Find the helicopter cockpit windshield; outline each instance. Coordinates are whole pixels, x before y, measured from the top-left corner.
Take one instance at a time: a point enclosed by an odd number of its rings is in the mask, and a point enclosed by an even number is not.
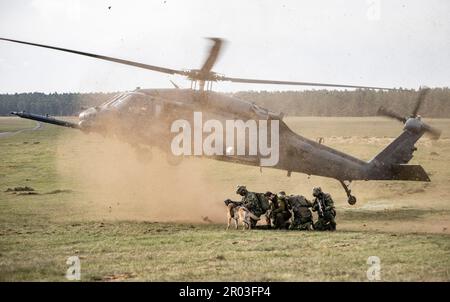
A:
[[[106,104],[109,108],[117,110],[123,113],[129,113],[140,114],[145,113],[151,108],[151,104],[148,100],[144,94],[134,92],[132,93],[127,93],[122,95],[117,98]]]
[[[133,95],[131,94],[123,94],[116,98],[107,104],[108,107],[120,110],[123,109],[129,105],[132,99]]]

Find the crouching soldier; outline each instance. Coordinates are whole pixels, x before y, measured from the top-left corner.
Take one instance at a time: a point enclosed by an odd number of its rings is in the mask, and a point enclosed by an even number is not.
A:
[[[294,216],[293,221],[289,228],[292,230],[306,230],[308,231],[313,230],[313,217],[312,213],[310,209],[313,205],[312,203],[303,196],[299,195],[291,195],[288,199],[289,204]]]
[[[262,198],[257,195],[264,195],[257,193],[253,192],[249,192],[245,186],[238,186],[236,193],[242,196],[242,201],[238,204],[248,209],[251,213],[258,217],[259,217],[267,211],[267,209],[265,204],[263,200],[259,200]],[[258,220],[251,219],[252,224],[252,228],[256,225],[257,221]],[[267,206],[268,208],[268,203]]]
[[[279,229],[286,229],[287,227],[288,220],[290,219],[291,215],[286,195],[284,192],[280,192],[277,196],[276,201],[276,203],[272,203],[271,216],[272,221],[273,223],[273,227]]]
[[[320,187],[315,187],[313,190],[314,201],[313,206],[313,211],[318,211],[318,221],[314,225],[314,229],[319,230],[332,230],[332,231],[336,230],[336,224],[335,220],[336,212],[334,207],[334,203],[329,193],[323,193]]]

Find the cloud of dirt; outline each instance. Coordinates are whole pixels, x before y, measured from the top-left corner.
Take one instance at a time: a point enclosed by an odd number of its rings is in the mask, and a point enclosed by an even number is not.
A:
[[[275,192],[282,190],[292,194],[301,194],[311,199],[311,189],[315,186],[319,186],[332,195],[338,209],[352,209],[378,207],[431,207],[448,209],[448,189],[448,174],[444,163],[448,140],[442,140],[433,143],[426,139],[419,141],[420,148],[415,162],[421,164],[432,173],[433,183],[358,181],[352,184],[352,193],[358,197],[358,203],[353,206],[348,205],[346,195],[340,185],[336,180],[297,173],[293,173],[291,177],[286,177],[286,172],[279,170],[238,165],[197,158],[186,158],[179,166],[173,166],[167,163],[166,154],[155,149],[137,151],[131,145],[117,139],[107,138],[97,134],[86,134],[76,131],[67,131],[59,139],[58,144],[57,165],[63,186],[58,189],[70,189],[73,193],[67,194],[64,198],[74,197],[72,204],[80,218],[162,221],[214,222],[225,223],[226,213],[223,200],[227,198],[238,199],[233,190],[237,184],[245,184],[251,191],[262,192],[269,190]],[[377,135],[361,137],[365,132],[350,138],[352,142],[341,136],[326,138],[330,146],[364,159],[370,159],[392,140],[384,136],[384,130]],[[337,122],[334,127],[344,130],[348,129]],[[439,155],[439,162],[436,155],[431,156],[432,151]],[[132,129],[126,133],[133,134]]]
[[[223,202],[226,190],[209,180],[206,172],[210,161],[196,158],[186,158],[178,165],[174,166],[169,164],[166,159],[166,154],[158,150],[141,150],[137,152],[132,146],[116,139],[106,138],[100,135],[92,134],[73,133],[70,137],[61,137],[58,146],[58,156],[57,164],[60,175],[72,185],[76,186],[75,190],[80,193],[78,198],[84,199],[78,201],[86,217],[105,219],[146,220],[154,221],[223,222],[225,218],[225,208]]]

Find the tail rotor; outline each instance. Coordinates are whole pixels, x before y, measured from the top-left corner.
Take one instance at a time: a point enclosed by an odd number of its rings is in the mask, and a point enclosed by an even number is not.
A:
[[[428,88],[420,89],[418,97],[413,109],[409,116],[404,117],[382,106],[377,110],[377,115],[387,117],[401,122],[405,125],[405,129],[408,129],[416,131],[423,131],[429,134],[431,138],[437,140],[441,134],[441,130],[440,130],[422,122],[421,117],[418,113],[427,95],[431,90]]]

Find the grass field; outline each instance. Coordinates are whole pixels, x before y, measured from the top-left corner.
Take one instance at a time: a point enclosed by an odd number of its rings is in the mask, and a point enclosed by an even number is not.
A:
[[[450,281],[450,120],[430,120],[431,124],[443,130],[440,141],[421,140],[412,163],[421,164],[431,175],[432,183],[390,182],[357,182],[351,186],[359,202],[354,206],[349,206],[342,188],[336,181],[298,174],[287,177],[284,171],[248,167],[206,160],[191,160],[178,167],[167,166],[156,152],[151,161],[141,162],[128,146],[94,135],[85,135],[73,130],[49,126],[0,138],[0,281],[39,280],[64,281],[68,256],[79,256],[81,263],[81,281],[135,280],[218,281],[367,281],[368,256],[378,256],[381,261],[381,277],[383,281]],[[338,231],[333,233],[276,231],[272,230],[225,231],[225,212],[222,200],[229,197],[235,198],[234,189],[237,184],[245,184],[253,191],[280,190],[310,196],[312,186],[319,185],[334,196],[337,207]],[[376,118],[288,118],[287,122],[296,131],[310,138],[324,137],[326,144],[366,160],[374,156],[401,131],[401,124]],[[0,118],[0,133],[33,128],[35,123],[15,118]],[[34,194],[5,191],[18,186],[32,186]]]

